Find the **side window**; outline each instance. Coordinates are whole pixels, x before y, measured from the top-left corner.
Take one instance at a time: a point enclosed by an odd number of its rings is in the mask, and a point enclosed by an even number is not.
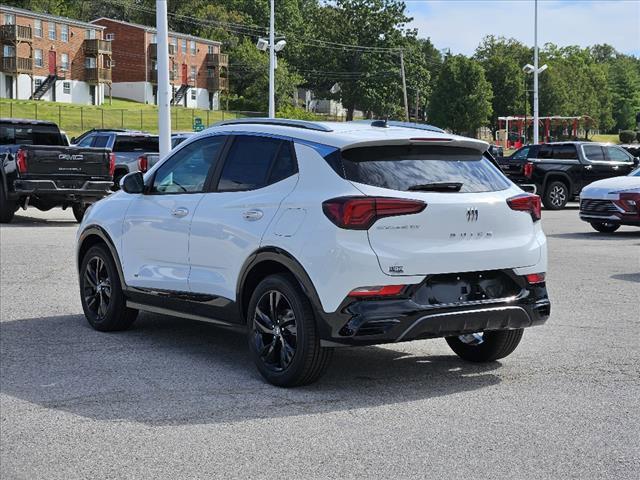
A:
[[[537,158],[540,159],[548,159],[553,158],[553,150],[551,146],[547,145],[541,145],[538,151]]]
[[[623,162],[631,162],[631,159],[629,157],[621,148],[608,146],[609,147],[605,147],[607,152],[607,156],[610,161]]]
[[[80,147],[90,147],[95,137],[93,135],[89,135],[80,141],[77,145]]]
[[[214,136],[195,141],[178,151],[159,167],[154,178],[151,193],[160,194],[191,193],[204,192],[206,180],[211,169],[214,165],[226,140],[226,136]]]
[[[271,170],[267,184],[270,185],[285,179],[297,173],[298,171],[293,152],[293,145],[289,142],[283,142]]]
[[[282,141],[267,137],[253,136],[237,136],[226,158],[218,185],[218,191],[238,191],[258,189],[267,185],[272,162],[281,145]]]
[[[524,160],[527,158],[530,147],[524,147],[515,154],[513,158],[515,160]]]
[[[109,142],[109,136],[105,135],[99,135],[95,137],[95,140],[93,144],[93,147],[100,148],[106,148]]]
[[[575,145],[571,144],[565,145],[555,145],[553,148],[553,157],[551,157],[555,159],[572,160],[578,160],[577,151]]]
[[[159,146],[158,137],[148,136],[134,136],[118,135],[115,140],[113,150],[116,152],[159,152]]]
[[[586,159],[592,161],[605,161],[604,155],[603,148],[599,145],[583,145],[583,149]]]

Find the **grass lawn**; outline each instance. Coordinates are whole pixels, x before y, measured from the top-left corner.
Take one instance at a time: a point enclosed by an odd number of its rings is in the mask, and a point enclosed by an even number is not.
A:
[[[90,106],[42,101],[14,100],[0,99],[0,117],[23,118],[54,121],[66,132],[69,137],[76,136],[91,128],[123,128],[147,131],[157,134],[157,116],[158,108],[154,105],[150,105],[114,98],[112,104],[108,105],[108,98],[104,106]],[[245,115],[233,112],[200,110],[181,107],[171,107],[171,114],[172,126],[173,131],[191,131],[195,117],[200,117],[203,124],[208,125],[224,119],[235,118]]]

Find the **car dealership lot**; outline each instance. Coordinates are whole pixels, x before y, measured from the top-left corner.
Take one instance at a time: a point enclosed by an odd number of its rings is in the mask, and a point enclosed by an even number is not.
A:
[[[441,339],[386,346],[338,350],[326,376],[310,387],[287,390],[265,384],[251,363],[243,336],[207,324],[143,313],[132,330],[108,335],[91,330],[81,312],[74,262],[75,223],[71,212],[18,211],[15,222],[1,228],[0,330],[0,478],[203,478],[257,477],[542,478],[635,478],[640,467],[640,347],[640,228],[623,227],[613,235],[595,233],[572,209],[543,213],[543,225],[549,239],[549,286],[553,312],[547,325],[526,330],[520,347],[509,357],[493,364],[473,365],[460,361]]]

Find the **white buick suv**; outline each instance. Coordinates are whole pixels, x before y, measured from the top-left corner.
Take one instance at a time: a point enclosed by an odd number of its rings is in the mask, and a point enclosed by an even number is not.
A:
[[[486,151],[488,143],[449,134],[429,126],[376,121],[339,123],[252,119],[221,122],[184,142],[145,174],[131,173],[122,180],[122,190],[93,205],[86,214],[78,232],[77,255],[82,306],[88,322],[100,332],[127,329],[141,310],[235,327],[247,333],[252,359],[266,380],[281,387],[308,384],[318,379],[327,368],[334,347],[444,337],[455,353],[467,361],[489,362],[509,355],[519,343],[525,327],[545,323],[551,311],[544,278],[547,264],[546,239],[540,226],[540,198],[524,192],[504,176]]]

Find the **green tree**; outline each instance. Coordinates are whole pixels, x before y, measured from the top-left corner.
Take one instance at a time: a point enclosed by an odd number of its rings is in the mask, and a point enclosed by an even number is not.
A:
[[[486,79],[482,66],[476,61],[462,55],[446,56],[429,104],[430,121],[436,125],[448,129],[457,134],[466,134],[474,136],[478,128],[488,123],[492,112],[491,100],[493,95],[490,83]]]
[[[609,66],[609,74],[608,79],[611,92],[611,98],[614,126],[616,130],[635,129],[636,125],[635,118],[637,113],[640,112],[640,60],[636,58],[624,56],[620,56],[610,61]]]

